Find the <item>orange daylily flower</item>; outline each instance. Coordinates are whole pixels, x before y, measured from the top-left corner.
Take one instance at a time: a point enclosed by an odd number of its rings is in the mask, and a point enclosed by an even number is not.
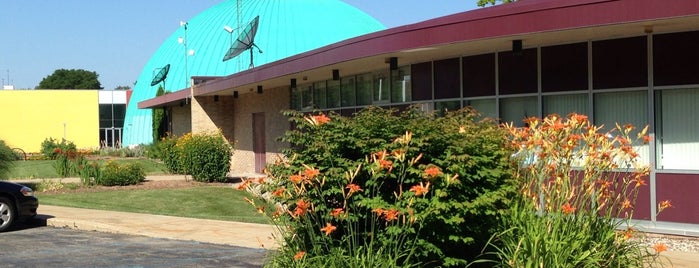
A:
[[[333,217],[337,217],[341,216],[344,212],[344,209],[340,208],[337,208],[333,209],[330,213],[331,216]]]
[[[628,230],[623,231],[623,238],[626,240],[633,238],[634,232],[635,234],[635,229],[631,228],[626,229]]]
[[[298,184],[302,182],[303,181],[303,177],[300,175],[291,175],[289,178],[291,182],[295,183],[293,184]]]
[[[648,144],[651,140],[650,136],[648,135],[644,135],[643,138],[643,144]]]
[[[633,179],[637,182],[636,183],[635,187],[638,187],[647,185],[646,182],[646,181],[639,177],[635,177],[637,178]]]
[[[658,243],[653,246],[653,247],[656,252],[659,253],[663,252],[668,250],[668,248],[665,244],[661,243]]]
[[[392,161],[381,159],[379,160],[378,161],[379,165],[381,169],[391,169],[393,164]]]
[[[333,232],[338,228],[330,223],[326,223],[326,227],[319,229],[324,232],[326,236],[330,235]]]
[[[299,251],[298,253],[294,255],[294,260],[299,260],[305,256],[305,251]]]
[[[631,202],[631,201],[627,199],[623,201],[622,205],[622,209],[624,209],[631,208],[632,207]]]
[[[674,207],[673,206],[670,201],[671,200],[663,200],[665,201],[661,201],[658,205],[658,213],[659,213],[668,208]]]
[[[296,207],[294,210],[293,215],[296,216],[300,216],[304,215],[310,206],[310,203],[302,199],[299,199],[296,203]]]
[[[276,197],[283,197],[284,193],[287,190],[283,187],[282,187],[280,188],[279,188],[272,192],[272,195]]]
[[[319,170],[317,169],[310,168],[305,170],[304,171],[304,175],[310,179],[311,179],[320,174]]]
[[[392,221],[398,219],[399,211],[395,209],[390,209],[383,212],[384,216],[384,219],[387,221]]]
[[[443,173],[437,168],[439,167],[432,167],[425,169],[425,173],[428,177],[433,178]]]
[[[317,123],[317,125],[321,125],[327,123],[331,121],[331,119],[324,114],[320,114],[320,115],[313,116],[313,118]]]
[[[376,208],[371,211],[377,214],[377,216],[381,216],[385,211],[384,209],[380,208]]]
[[[361,191],[362,191],[361,187],[359,185],[351,183],[347,185],[346,189],[349,189],[349,193],[350,195],[356,192]]]
[[[572,206],[568,203],[567,203],[563,205],[561,209],[564,214],[571,214],[575,212],[576,208]]]
[[[411,187],[410,191],[416,192],[415,193],[416,196],[420,196],[427,193],[429,190],[430,183],[428,182],[425,186],[422,182],[418,185],[415,185]]]

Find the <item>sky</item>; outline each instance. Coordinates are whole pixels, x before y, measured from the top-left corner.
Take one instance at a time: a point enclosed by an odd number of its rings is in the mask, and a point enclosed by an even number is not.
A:
[[[119,86],[132,86],[147,62],[164,41],[178,29],[180,21],[186,21],[224,0],[122,0],[118,1],[98,0],[0,0],[0,78],[3,85],[14,85],[15,89],[33,89],[45,78],[58,69],[82,69],[96,72],[103,89],[113,89]],[[475,0],[342,0],[372,16],[388,28],[414,23],[477,8]]]

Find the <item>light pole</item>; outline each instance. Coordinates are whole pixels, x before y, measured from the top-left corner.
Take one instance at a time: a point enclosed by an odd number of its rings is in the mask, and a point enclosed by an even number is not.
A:
[[[182,21],[180,21],[180,26],[185,28],[184,29],[184,37],[179,37],[178,39],[178,43],[182,44],[184,46],[185,58],[185,76],[186,80],[185,83],[185,87],[190,87],[190,79],[188,71],[188,56],[193,56],[195,53],[193,49],[188,50],[187,45],[187,38],[188,22]]]

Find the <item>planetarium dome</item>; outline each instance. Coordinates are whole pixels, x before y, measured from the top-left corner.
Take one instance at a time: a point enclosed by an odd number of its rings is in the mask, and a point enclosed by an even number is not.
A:
[[[350,5],[338,0],[228,0],[210,8],[196,16],[180,27],[160,46],[147,63],[138,78],[126,111],[122,142],[123,146],[152,143],[152,109],[138,109],[138,102],[155,97],[160,85],[167,91],[177,91],[189,87],[188,76],[225,76],[249,69],[252,60],[255,67],[353,37],[384,29],[383,25],[370,16]],[[224,55],[249,24],[259,16],[255,38],[252,59],[248,50],[228,61],[223,61]],[[159,72],[169,64],[169,69],[165,79],[152,85]]]

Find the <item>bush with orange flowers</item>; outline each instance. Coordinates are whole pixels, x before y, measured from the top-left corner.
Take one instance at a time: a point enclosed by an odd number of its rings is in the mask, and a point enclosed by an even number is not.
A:
[[[636,201],[640,188],[645,186],[649,173],[649,166],[641,161],[634,147],[644,143],[647,129],[637,130],[631,125],[617,126],[606,133],[601,126],[594,126],[585,115],[571,114],[566,119],[553,114],[543,119],[533,118],[525,120],[527,127],[504,126],[510,134],[512,146],[520,150],[512,156],[518,169],[514,176],[517,186],[517,198],[501,223],[502,231],[494,236],[490,244],[491,256],[497,267],[647,267],[656,264],[659,250],[653,252],[638,243],[629,220],[633,218]],[[669,201],[663,201],[659,207],[665,208],[669,206]]]
[[[369,108],[349,118],[336,115],[288,113],[294,126],[283,138],[290,146],[278,164],[267,167],[268,177],[263,180],[246,181],[241,187],[260,197],[253,204],[257,207],[273,204],[277,208],[264,211],[282,231],[282,246],[271,259],[267,266],[276,267],[463,267],[475,258],[496,229],[498,217],[508,206],[509,197],[513,194],[510,177],[512,173],[509,157],[514,152],[507,143],[506,132],[491,121],[476,122],[477,115],[469,110],[451,112],[439,117],[411,108],[401,113],[377,108]]]

